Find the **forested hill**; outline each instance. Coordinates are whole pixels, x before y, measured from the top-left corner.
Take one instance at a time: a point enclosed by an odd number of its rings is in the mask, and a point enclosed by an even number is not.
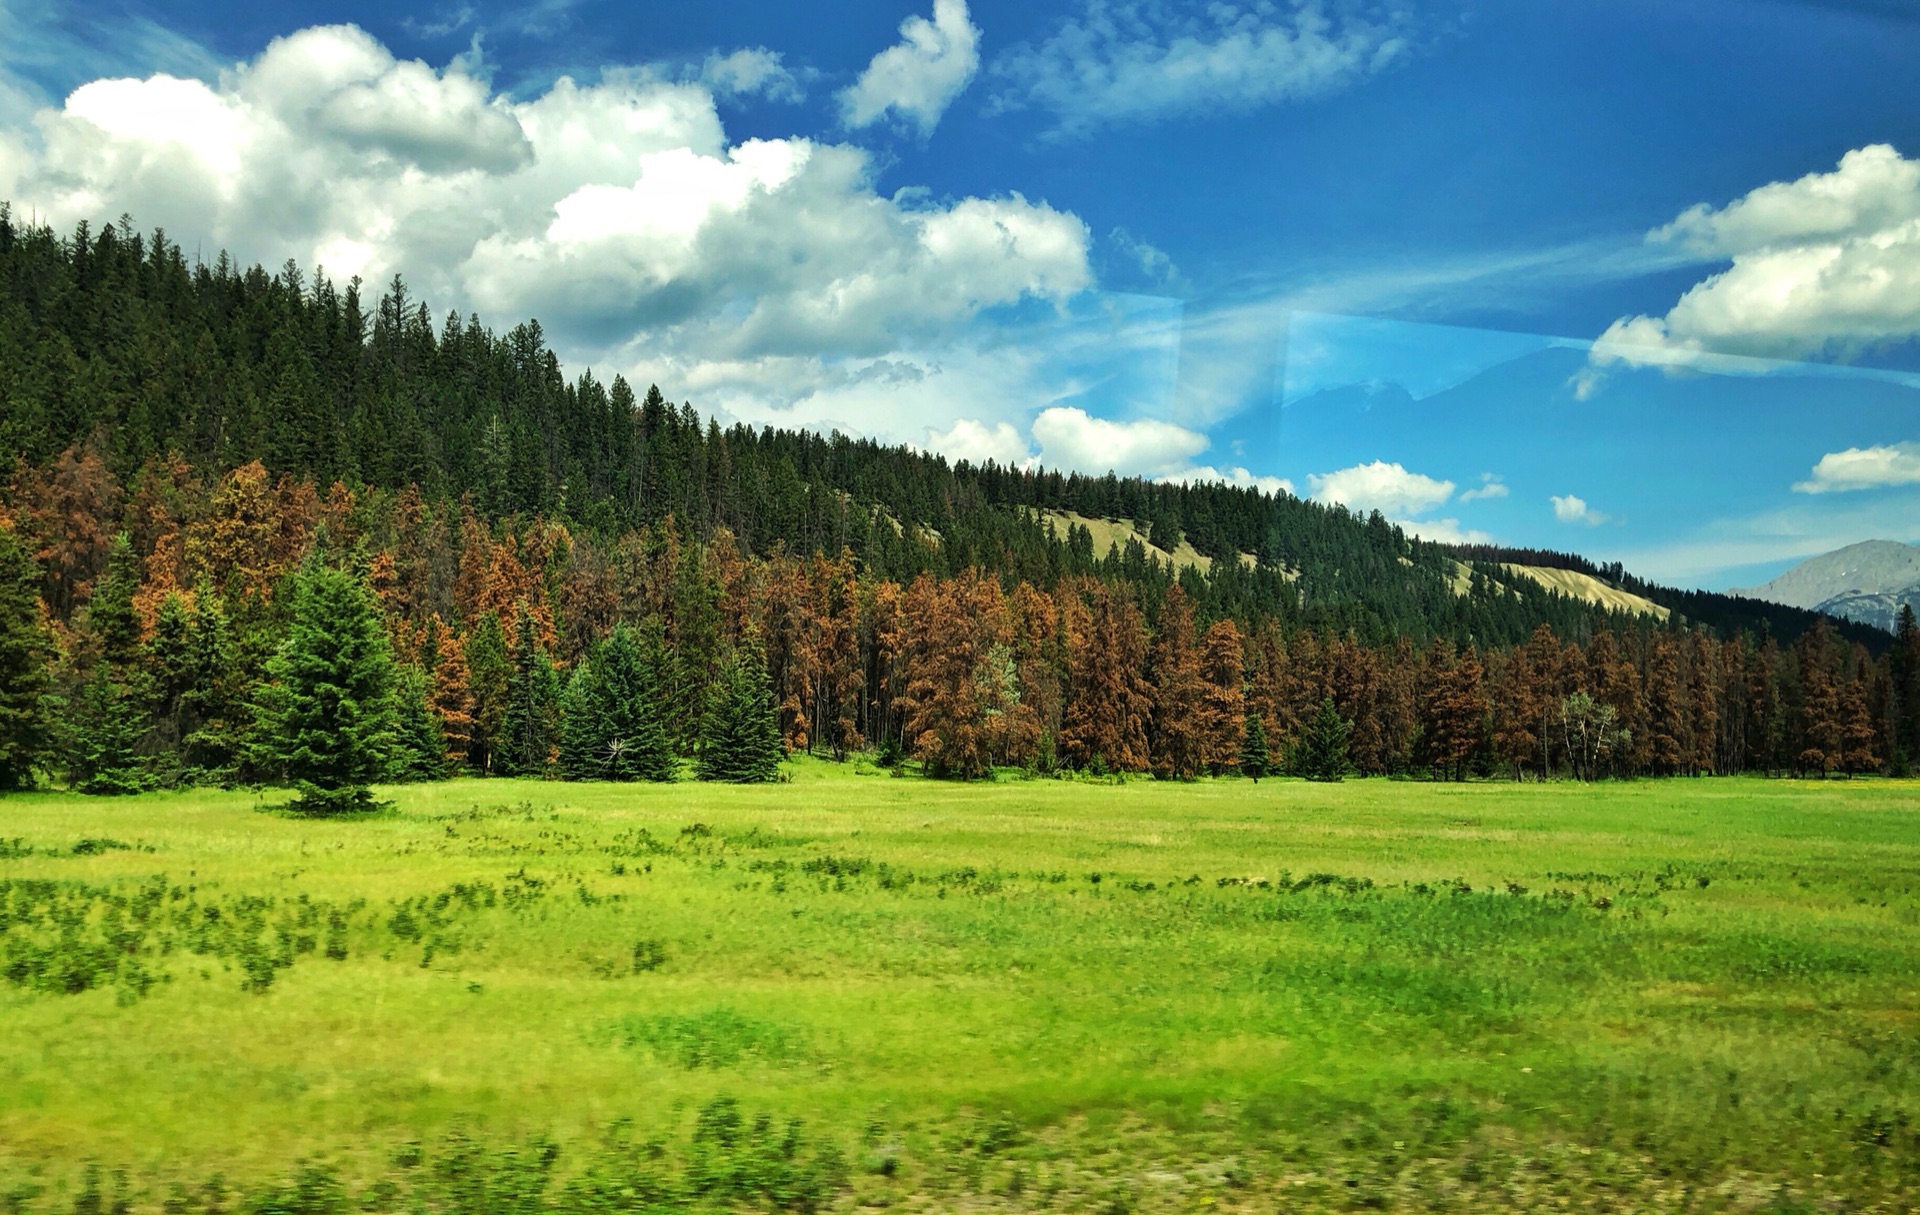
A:
[[[191,262],[161,233],[143,237],[127,222],[65,236],[15,220],[0,204],[0,443],[32,468],[48,468],[61,452],[86,445],[123,485],[134,486],[171,454],[206,478],[257,461],[277,475],[384,490],[416,485],[428,501],[466,501],[485,520],[544,517],[607,536],[672,519],[683,534],[703,536],[725,527],[749,553],[850,551],[873,576],[896,579],[980,567],[1043,586],[1084,573],[1164,587],[1177,573],[1150,555],[1186,543],[1210,565],[1179,573],[1207,616],[1265,617],[1379,643],[1398,636],[1511,646],[1542,622],[1573,639],[1622,620],[1500,571],[1494,554],[1466,570],[1449,549],[1408,538],[1381,518],[1252,490],[979,466],[845,436],[719,425],[686,406],[584,373],[569,381],[534,321],[498,335],[475,318],[436,317],[397,279],[375,300],[287,264],[281,271]],[[1790,639],[1812,625],[1812,613],[1646,587],[1614,569],[1608,579],[1728,635],[1743,627]],[[1102,548],[1085,528],[1060,522],[1067,516],[1129,520],[1149,542]],[[1842,631],[1877,647],[1886,639],[1856,625]]]

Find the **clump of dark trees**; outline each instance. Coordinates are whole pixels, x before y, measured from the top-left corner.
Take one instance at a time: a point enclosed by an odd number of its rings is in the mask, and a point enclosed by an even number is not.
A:
[[[499,338],[469,318],[435,324],[398,281],[369,309],[354,285],[184,261],[176,246],[121,225],[61,238],[0,212],[0,439],[23,453],[0,499],[0,783],[55,779],[98,793],[194,782],[293,782],[308,809],[353,809],[374,779],[426,779],[454,772],[632,779],[768,779],[783,750],[915,758],[934,774],[977,778],[1000,766],[1177,776],[1245,772],[1573,775],[1900,771],[1920,748],[1920,637],[1906,619],[1898,639],[1818,617],[1631,588],[1692,606],[1664,620],[1607,613],[1474,561],[1460,589],[1455,553],[1407,537],[1384,520],[1254,491],[977,467],[843,437],[706,424],[689,408],[583,375],[567,383],[532,323]],[[1166,548],[1189,539],[1211,566],[1176,570],[1138,542],[1103,553],[1059,512],[1131,519]]]

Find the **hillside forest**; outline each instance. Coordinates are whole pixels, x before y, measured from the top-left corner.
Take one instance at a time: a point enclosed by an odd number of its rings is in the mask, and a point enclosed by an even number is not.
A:
[[[368,624],[358,650],[381,779],[493,774],[670,780],[685,757],[712,779],[765,779],[769,746],[978,779],[998,769],[1189,778],[1230,772],[1594,778],[1752,771],[1810,776],[1904,770],[1920,748],[1920,636],[1909,610],[1894,637],[1793,609],[1655,587],[1561,554],[1524,559],[1595,575],[1647,597],[1663,614],[1627,614],[1501,574],[1516,553],[1453,550],[1410,537],[1381,517],[1250,490],[974,465],[842,436],[731,425],[587,372],[569,380],[533,321],[498,336],[475,318],[434,318],[397,278],[375,302],[320,275],[191,262],[165,237],[120,224],[61,236],[0,211],[0,442],[20,453],[0,500],[0,784],[56,781],[103,793],[189,783],[280,783],[296,761],[261,735],[288,719],[303,637]],[[1085,520],[1129,520],[1141,537],[1098,551]]]

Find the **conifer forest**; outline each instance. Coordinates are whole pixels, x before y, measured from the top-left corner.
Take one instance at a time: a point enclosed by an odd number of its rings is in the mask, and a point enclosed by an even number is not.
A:
[[[0,493],[0,782],[114,793],[196,784],[295,784],[313,808],[340,808],[372,782],[476,774],[624,780],[768,780],[783,754],[874,755],[939,776],[977,780],[1000,768],[1183,777],[1328,764],[1326,714],[1336,719],[1345,770],[1449,780],[1903,773],[1920,752],[1920,639],[1909,608],[1895,636],[1796,609],[1654,586],[1565,554],[1453,548],[1412,538],[1382,518],[1254,490],[975,465],[838,435],[719,425],[653,388],[564,375],[533,321],[499,335],[478,318],[436,317],[397,278],[377,296],[302,271],[189,261],[166,236],[121,225],[57,233],[0,210],[0,448],[20,453]],[[1504,572],[1512,562],[1582,571],[1638,595],[1656,612],[1609,610]],[[1129,520],[1137,534],[1101,551],[1084,521]],[[349,713],[348,726],[302,735],[322,711]],[[313,738],[357,738],[338,755]]]

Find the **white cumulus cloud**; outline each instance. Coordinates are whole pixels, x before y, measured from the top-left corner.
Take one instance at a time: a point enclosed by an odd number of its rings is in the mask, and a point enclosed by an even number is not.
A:
[[[1865,448],[1852,448],[1823,455],[1811,471],[1808,479],[1791,487],[1798,493],[1816,494],[1920,484],[1920,443],[1906,442]]]
[[[699,81],[717,94],[741,97],[759,95],[778,102],[797,103],[805,99],[806,91],[800,77],[785,66],[781,54],[764,48],[745,48],[723,55],[716,52],[707,56],[698,73]]]
[[[1555,518],[1561,522],[1597,526],[1610,521],[1611,516],[1592,509],[1586,501],[1574,494],[1550,496],[1550,501]]]
[[[1395,520],[1396,524],[1409,534],[1431,542],[1445,544],[1493,544],[1495,538],[1485,531],[1463,526],[1457,518],[1447,517],[1435,519],[1409,520]]]
[[[1161,476],[1187,469],[1193,458],[1210,446],[1207,436],[1169,422],[1153,419],[1115,421],[1091,416],[1077,407],[1054,406],[1040,412],[1031,425],[1032,436],[1041,446],[1041,461],[1045,466],[1099,473],[1112,471],[1121,475]]]
[[[1001,111],[1033,107],[1052,113],[1062,134],[1082,134],[1102,126],[1228,109],[1244,110],[1332,91],[1390,66],[1406,55],[1408,43],[1402,20],[1392,16],[1371,19],[1349,11],[1330,15],[1322,4],[1215,3],[1181,15],[1160,4],[1088,0],[1081,15],[1063,22],[1047,39],[1008,50],[992,67],[1000,84],[993,103]]]
[[[900,27],[901,42],[877,54],[851,87],[840,94],[843,119],[850,127],[867,127],[889,115],[915,125],[923,136],[930,134],[953,101],[965,90],[979,70],[979,30],[970,20],[966,0],[935,0],[932,21],[920,16],[909,17]]]
[[[466,56],[441,69],[397,57],[356,26],[299,30],[209,81],[164,75],[95,80],[34,114],[31,130],[0,131],[0,178],[17,206],[63,228],[130,214],[187,245],[276,265],[287,257],[378,283],[400,271],[438,308],[477,309],[498,325],[537,315],[565,358],[673,370],[687,387],[720,380],[763,388],[788,405],[815,383],[869,394],[903,352],[917,368],[983,310],[1032,298],[1061,303],[1091,286],[1090,235],[1078,217],[1016,194],[930,203],[877,193],[871,159],[861,149],[800,138],[728,140],[712,90],[778,89],[778,60],[753,51],[710,62],[707,82],[666,80],[650,70],[604,69],[593,84],[564,78],[522,99],[495,92]],[[789,391],[762,368],[787,367]]]
[[[1614,321],[1591,352],[1594,369],[1615,365],[1672,367],[1713,366],[1716,356],[1775,358],[1841,357],[1920,335],[1920,161],[1907,159],[1889,145],[1872,145],[1845,153],[1835,170],[1763,186],[1722,208],[1697,205],[1648,235],[1649,241],[1730,265],[1695,284],[1662,316],[1636,315]],[[1589,376],[1578,387],[1589,392],[1595,381]]]
[[[1245,467],[1237,466],[1222,470],[1210,465],[1200,465],[1156,478],[1160,483],[1173,484],[1219,483],[1241,488],[1254,488],[1270,495],[1286,494],[1295,495],[1295,487],[1289,479],[1272,476],[1255,474]]]
[[[1323,503],[1344,505],[1359,514],[1377,510],[1390,517],[1413,516],[1435,508],[1451,499],[1456,484],[1449,480],[1439,480],[1408,470],[1400,464],[1376,460],[1325,474],[1309,474],[1308,481],[1312,498]]]
[[[1016,427],[1008,422],[989,423],[970,418],[961,418],[945,431],[928,428],[926,446],[954,460],[966,460],[976,464],[992,461],[1004,466],[1015,467],[1027,463],[1031,456],[1027,441]]]
[[[1462,503],[1480,500],[1501,499],[1508,497],[1510,492],[1509,488],[1497,474],[1489,472],[1481,475],[1481,485],[1461,493],[1459,499]]]

